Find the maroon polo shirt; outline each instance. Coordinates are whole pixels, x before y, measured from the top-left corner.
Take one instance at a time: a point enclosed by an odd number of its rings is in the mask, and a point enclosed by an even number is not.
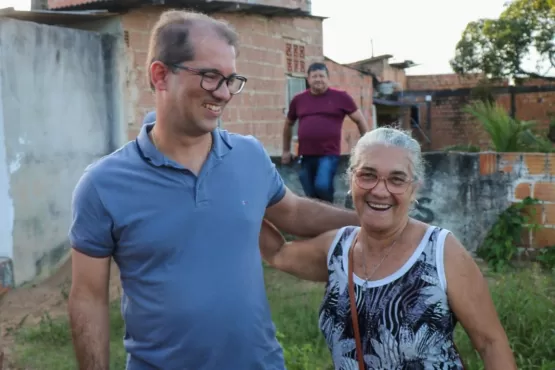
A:
[[[298,155],[340,155],[342,124],[346,115],[350,115],[358,109],[354,101],[350,95],[344,91],[332,88],[328,88],[326,92],[320,95],[314,95],[308,90],[298,94],[291,101],[288,113],[288,119],[294,122],[299,119],[298,136],[298,145],[299,143]]]

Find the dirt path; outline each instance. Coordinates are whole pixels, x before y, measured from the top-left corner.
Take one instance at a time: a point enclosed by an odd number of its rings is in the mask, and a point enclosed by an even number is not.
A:
[[[45,314],[52,318],[67,315],[67,298],[69,293],[71,281],[71,261],[69,260],[53,275],[39,284],[17,289],[9,292],[0,298],[0,353],[4,351],[3,368],[0,357],[0,370],[25,370],[14,367],[12,355],[14,342],[13,333],[23,326],[37,324]],[[113,262],[111,272],[110,293],[111,299],[116,299],[120,296],[121,290],[119,279],[119,271]]]

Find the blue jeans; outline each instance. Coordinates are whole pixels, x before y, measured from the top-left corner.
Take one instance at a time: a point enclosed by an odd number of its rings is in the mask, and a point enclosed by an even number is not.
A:
[[[306,196],[310,198],[315,198],[332,203],[333,203],[334,193],[334,179],[337,169],[339,161],[339,156],[333,155],[327,155],[325,156],[303,156],[301,160],[301,169],[299,175],[300,181]]]

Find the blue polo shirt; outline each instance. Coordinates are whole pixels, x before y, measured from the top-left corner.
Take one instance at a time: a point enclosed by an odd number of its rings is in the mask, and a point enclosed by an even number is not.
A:
[[[262,264],[258,243],[261,224],[266,208],[281,200],[286,192],[283,181],[259,141],[252,137],[233,134],[218,129],[213,132],[213,147],[198,177],[182,166],[167,158],[154,147],[147,134],[154,125],[143,125],[138,138],[88,167],[73,192],[73,220],[69,235],[74,249],[93,257],[113,257],[120,270],[123,291],[122,312],[125,323],[124,345],[128,353],[127,370],[284,370],[284,362],[281,348],[277,341],[265,290]]]

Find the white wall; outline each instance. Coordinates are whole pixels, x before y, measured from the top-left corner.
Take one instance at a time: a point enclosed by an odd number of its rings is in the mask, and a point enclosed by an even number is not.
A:
[[[0,258],[5,257],[12,259],[13,257],[13,235],[14,213],[14,206],[10,191],[10,181],[9,166],[7,162],[6,142],[5,137],[4,130],[3,107],[2,103],[1,88],[0,90]],[[0,86],[2,77],[0,73]]]
[[[50,26],[10,19],[0,19],[0,76],[1,105],[0,161],[0,258],[4,253],[12,258],[15,286],[49,274],[68,254],[69,248],[67,236],[71,221],[71,196],[75,185],[87,165],[113,150],[115,128],[118,124],[112,88],[120,88],[112,82],[113,52],[107,52],[106,37],[95,32]]]

